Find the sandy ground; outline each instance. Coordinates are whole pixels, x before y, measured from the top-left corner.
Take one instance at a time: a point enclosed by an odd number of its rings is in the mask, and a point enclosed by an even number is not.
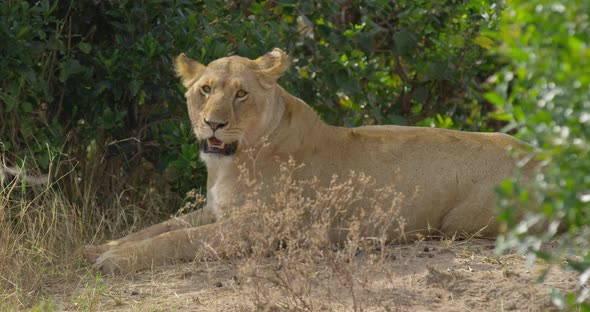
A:
[[[441,241],[429,241],[387,247],[385,252],[366,253],[360,252],[344,261],[330,259],[330,255],[314,263],[283,261],[277,257],[220,261],[205,263],[184,263],[162,267],[125,276],[111,277],[99,277],[75,283],[58,283],[49,286],[47,296],[53,298],[60,310],[126,311],[378,311],[554,311],[550,295],[552,289],[572,291],[577,288],[574,274],[551,268],[543,282],[537,282],[539,274],[547,267],[540,262],[527,267],[525,255],[509,254],[498,257],[494,255],[494,242],[489,240],[473,239],[468,241],[447,242]]]

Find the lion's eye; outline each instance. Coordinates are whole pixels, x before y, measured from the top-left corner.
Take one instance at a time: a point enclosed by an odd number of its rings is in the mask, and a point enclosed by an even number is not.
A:
[[[211,87],[207,85],[205,85],[201,87],[200,92],[204,95],[208,95],[211,91]]]
[[[247,92],[243,90],[239,90],[236,94],[236,98],[238,99],[242,99],[246,97],[248,93]]]

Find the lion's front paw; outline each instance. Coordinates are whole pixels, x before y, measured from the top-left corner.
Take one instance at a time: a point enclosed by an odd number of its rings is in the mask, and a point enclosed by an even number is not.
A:
[[[91,263],[95,263],[100,256],[104,253],[110,249],[110,247],[105,244],[101,245],[85,245],[82,252],[84,257],[87,261]]]
[[[114,275],[120,273],[130,273],[142,268],[139,259],[139,255],[134,250],[128,246],[114,247],[103,253],[96,261],[93,268],[107,275]]]

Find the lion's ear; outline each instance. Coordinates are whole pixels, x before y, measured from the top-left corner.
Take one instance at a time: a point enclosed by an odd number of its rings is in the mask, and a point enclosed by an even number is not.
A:
[[[175,58],[174,68],[178,77],[180,77],[183,84],[188,89],[198,78],[202,73],[205,70],[206,66],[188,57],[182,52],[180,55]]]
[[[280,49],[274,48],[273,50],[258,58],[254,62],[256,65],[259,76],[268,83],[272,84],[286,71],[289,66],[289,61],[288,57],[286,53]]]

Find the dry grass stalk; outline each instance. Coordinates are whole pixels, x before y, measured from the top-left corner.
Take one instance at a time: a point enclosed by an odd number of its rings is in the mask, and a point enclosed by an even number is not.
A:
[[[403,197],[392,187],[375,190],[373,178],[352,171],[348,177],[333,176],[328,185],[321,185],[318,179],[300,180],[293,179],[294,172],[303,166],[292,161],[280,165],[279,173],[270,181],[262,182],[246,168],[241,168],[241,182],[252,187],[249,198],[233,213],[237,216],[248,216],[247,220],[254,220],[247,235],[251,249],[231,253],[248,255],[238,264],[242,279],[252,285],[251,299],[252,305],[261,310],[292,310],[317,311],[329,308],[319,297],[330,297],[336,306],[345,307],[352,306],[354,310],[362,310],[368,289],[366,283],[368,271],[377,267],[386,260],[386,245],[392,242],[386,237],[398,237],[398,241],[404,241],[404,220],[399,217],[398,210]],[[262,201],[259,195],[268,193],[263,189],[272,185],[282,186],[268,198]],[[273,254],[276,264],[269,269],[268,254]],[[382,207],[377,203],[389,202],[390,206]],[[332,245],[331,241],[342,241],[342,244]],[[234,238],[234,234],[230,232],[226,236]],[[345,285],[335,289],[333,285]],[[350,215],[355,210],[360,213]],[[236,245],[237,250],[244,247]],[[335,235],[342,239],[333,239]]]

